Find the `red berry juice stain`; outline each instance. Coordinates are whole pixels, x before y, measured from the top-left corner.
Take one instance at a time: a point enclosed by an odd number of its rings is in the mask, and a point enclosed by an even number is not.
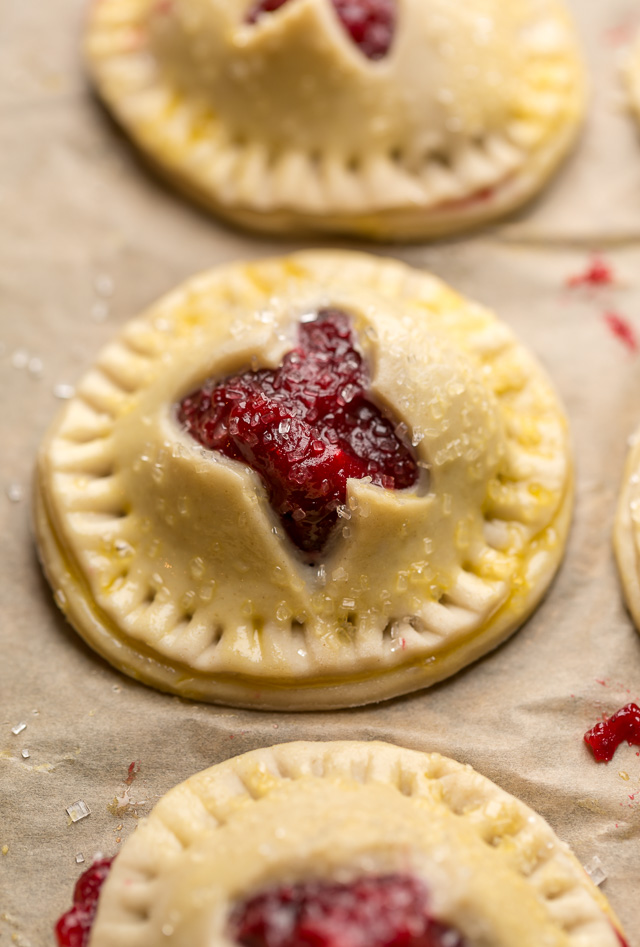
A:
[[[603,317],[612,334],[622,342],[631,352],[636,352],[638,348],[638,340],[635,331],[629,322],[625,318],[614,312],[606,312]]]
[[[430,918],[427,908],[427,892],[422,882],[408,876],[393,875],[363,879],[349,884],[310,882],[277,888],[256,896],[237,907],[230,918],[229,939],[246,947],[368,947],[464,947],[464,940],[454,929]]]
[[[455,929],[432,919],[427,910],[428,895],[423,882],[408,876],[392,875],[365,879],[348,884],[309,882],[270,890],[238,905],[232,913],[228,927],[229,939],[243,947],[465,947],[465,941]],[[58,947],[88,947],[101,889],[116,858],[105,858],[96,862],[80,876],[74,890],[73,907],[60,918],[55,929]],[[629,946],[616,930],[621,947]]]
[[[615,282],[614,271],[602,258],[595,256],[583,272],[569,277],[566,284],[570,288],[576,288],[582,286],[588,286],[595,287],[613,285]]]
[[[315,319],[300,324],[298,345],[288,353],[279,369],[251,371],[219,381],[211,379],[180,403],[177,416],[191,436],[202,445],[248,465],[260,475],[268,488],[270,501],[292,542],[307,554],[321,553],[338,521],[338,508],[346,503],[347,479],[371,477],[372,482],[389,489],[405,489],[416,484],[419,470],[410,448],[397,437],[392,422],[367,398],[368,370],[355,346],[348,317],[341,311],[330,309],[320,311]]]
[[[396,0],[330,0],[341,23],[354,43],[367,58],[377,61],[388,54],[393,39],[396,17]],[[264,15],[276,11],[289,0],[260,0],[251,10],[246,21],[252,24]]]
[[[73,907],[63,915],[56,924],[55,931],[57,939],[58,947],[87,947],[97,908],[100,891],[110,871],[114,858],[105,858],[97,861],[79,877],[74,890]]]
[[[609,718],[598,723],[584,735],[584,740],[591,749],[597,761],[610,761],[613,757],[618,746],[625,741],[631,744],[640,746],[640,708],[634,703],[630,703]]]

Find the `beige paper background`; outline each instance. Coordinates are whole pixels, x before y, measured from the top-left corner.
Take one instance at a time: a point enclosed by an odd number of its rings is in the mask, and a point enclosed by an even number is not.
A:
[[[89,92],[78,53],[85,0],[0,1],[0,851],[0,944],[52,945],[52,923],[70,903],[78,853],[114,852],[160,795],[195,771],[250,748],[300,738],[385,739],[464,760],[541,812],[585,864],[598,855],[607,876],[603,889],[626,926],[631,947],[640,946],[640,759],[637,748],[623,746],[609,766],[594,764],[582,742],[582,734],[601,714],[640,697],[640,641],[622,604],[609,538],[628,435],[640,421],[640,359],[609,333],[602,314],[611,308],[623,313],[640,333],[640,136],[624,110],[618,68],[631,25],[640,23],[638,0],[572,0],[591,74],[592,100],[587,129],[572,160],[535,206],[507,224],[464,240],[406,248],[374,248],[435,272],[462,291],[494,307],[538,355],[556,381],[572,421],[578,477],[575,521],[564,566],[547,599],[523,630],[491,656],[432,690],[371,708],[328,714],[268,714],[209,707],[162,695],[126,679],[89,651],[58,614],[37,563],[30,527],[30,481],[36,448],[59,403],[53,395],[56,384],[76,382],[100,348],[130,316],[189,274],[224,261],[284,252],[302,244],[276,243],[227,230],[164,188],[148,173]],[[564,289],[566,277],[584,268],[591,248],[602,248],[620,278],[617,288],[590,292]],[[64,809],[80,798],[91,808],[91,817],[70,826]],[[126,807],[123,782],[131,761],[140,761],[140,773],[128,789],[135,806]],[[114,284],[107,306],[95,289],[96,279],[107,274]],[[23,498],[13,503],[7,494],[18,485]],[[118,794],[127,811],[109,810]],[[10,728],[24,721],[28,728],[15,737]]]

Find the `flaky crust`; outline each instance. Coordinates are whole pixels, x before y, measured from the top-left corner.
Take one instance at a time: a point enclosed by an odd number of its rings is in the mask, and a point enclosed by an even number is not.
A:
[[[173,184],[215,212],[240,225],[271,232],[350,232],[376,239],[418,239],[456,231],[496,217],[522,204],[540,189],[573,142],[583,113],[583,80],[572,27],[560,0],[398,0],[398,27],[389,55],[371,63],[351,44],[327,0],[294,0],[252,25],[246,25],[247,0],[99,0],[92,7],[87,36],[88,63],[100,94],[143,152]]]
[[[619,947],[618,924],[608,905],[569,850],[539,815],[470,768],[436,754],[424,754],[377,742],[299,743],[253,751],[203,771],[167,793],[124,845],[102,890],[90,947],[232,947],[225,925],[233,905],[270,887],[310,880],[348,882],[362,877],[398,873],[422,878],[427,888],[431,916],[460,932],[470,947]]]
[[[623,475],[614,528],[614,545],[625,601],[636,626],[640,631],[640,432],[636,432],[632,437]]]
[[[59,604],[81,635],[113,664],[138,679],[188,697],[263,708],[310,709],[356,705],[404,693],[438,681],[495,647],[524,621],[547,589],[562,556],[571,512],[572,478],[566,418],[540,365],[490,312],[459,297],[435,278],[396,262],[348,252],[315,251],[263,262],[222,267],[191,280],[126,327],[120,337],[104,350],[51,430],[40,452],[36,493],[36,523],[43,563]],[[422,474],[415,488],[393,492],[365,481],[350,480],[339,529],[320,562],[311,567],[287,538],[256,473],[198,445],[176,422],[176,402],[214,375],[221,378],[250,367],[275,367],[292,344],[300,316],[330,306],[347,311],[372,374],[371,396],[398,421],[399,429],[412,442]]]

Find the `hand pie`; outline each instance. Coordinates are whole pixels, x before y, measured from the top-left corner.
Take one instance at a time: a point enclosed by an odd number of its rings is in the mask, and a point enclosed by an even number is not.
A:
[[[209,768],[168,792],[120,850],[100,894],[89,947],[232,947],[298,947],[302,944],[336,947],[623,947],[621,929],[609,906],[571,852],[539,815],[470,768],[436,754],[415,752],[384,743],[312,743],[299,742],[253,751]],[[61,923],[67,931],[75,918],[72,911]]]
[[[626,73],[628,92],[631,106],[636,117],[640,120],[640,34],[632,46],[626,66]]]
[[[525,620],[546,590],[562,556],[570,516],[572,481],[566,420],[552,388],[537,362],[488,311],[461,298],[436,279],[397,262],[350,252],[315,251],[263,262],[224,266],[191,280],[132,322],[100,356],[51,430],[39,456],[36,521],[44,566],[65,614],[91,646],[132,677],[188,697],[243,706],[289,709],[348,707],[401,694],[441,680],[497,645]]]
[[[636,626],[640,631],[640,432],[636,432],[632,439],[623,476],[623,480],[614,527],[614,546],[626,603]]]
[[[87,43],[89,66],[102,98],[153,165],[176,186],[217,213],[240,225],[272,232],[346,232],[379,239],[423,238],[458,230],[509,212],[537,193],[573,143],[583,112],[583,77],[572,26],[560,0],[274,0],[102,0],[91,6]]]

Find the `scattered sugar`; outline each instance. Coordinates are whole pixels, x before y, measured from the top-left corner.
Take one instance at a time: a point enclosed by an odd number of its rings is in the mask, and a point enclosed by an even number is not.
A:
[[[110,310],[108,302],[103,299],[95,301],[91,307],[90,314],[92,320],[97,323],[102,323],[108,318]]]
[[[87,817],[91,814],[87,805],[83,800],[79,800],[66,808],[66,812],[73,823],[77,822]]]
[[[29,354],[26,349],[21,348],[16,350],[11,357],[11,363],[14,368],[19,369],[24,369],[28,365],[29,359]]]
[[[59,383],[54,385],[53,392],[54,397],[60,400],[69,400],[74,397],[75,389],[72,385],[64,383]]]

